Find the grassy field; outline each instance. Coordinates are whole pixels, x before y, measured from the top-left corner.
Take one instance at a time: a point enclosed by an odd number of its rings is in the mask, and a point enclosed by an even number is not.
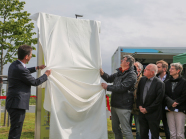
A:
[[[24,123],[22,132],[21,139],[33,139],[34,137],[35,121],[35,114],[33,113],[26,113],[26,115]],[[0,139],[7,139],[8,137],[9,127],[5,127],[0,127]],[[108,139],[114,139],[114,135],[112,131],[111,122],[111,120],[107,119],[108,129]],[[3,121],[4,117],[4,116],[2,112],[1,119],[1,126],[2,126]],[[135,137],[133,138],[135,139]],[[163,139],[165,139],[164,137]]]
[[[34,137],[35,121],[35,114],[33,113],[26,113],[26,117],[24,123],[22,132],[21,139],[33,139]],[[7,139],[8,137],[9,127],[2,127],[0,129],[0,139]],[[1,123],[3,123],[4,116],[2,113],[1,118]],[[2,124],[0,125],[2,126]]]
[[[26,113],[26,115],[24,123],[22,132],[21,139],[33,139],[34,137],[35,121],[35,114],[33,113]],[[2,127],[0,129],[0,139],[7,139],[8,137],[9,127]],[[114,139],[114,135],[111,128],[111,122],[108,118],[107,122],[108,120],[108,131],[109,135],[108,135],[109,137],[107,138],[112,139]],[[2,113],[1,118],[1,123],[3,123],[4,116]],[[0,125],[2,126],[2,124]]]

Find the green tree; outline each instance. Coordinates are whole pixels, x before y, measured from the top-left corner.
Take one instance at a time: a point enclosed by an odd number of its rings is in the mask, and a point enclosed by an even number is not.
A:
[[[13,62],[18,57],[14,57],[17,55],[17,50],[20,45],[25,44],[31,45],[37,43],[37,38],[33,38],[33,34],[34,36],[36,33],[32,31],[34,27],[34,23],[30,22],[32,20],[28,18],[30,15],[31,14],[26,12],[28,11],[23,11],[25,2],[17,0],[1,0],[0,3],[0,48],[1,46],[0,55],[0,65],[1,63],[0,75],[4,74],[3,73],[3,66],[9,62]],[[35,50],[35,47],[33,47],[33,50]]]
[[[20,45],[25,44],[31,45],[37,43],[37,38],[33,38],[33,37],[36,33],[32,31],[34,27],[34,23],[30,22],[32,20],[28,18],[31,14],[26,12],[28,11],[24,11],[24,6],[25,2],[17,0],[0,0],[0,75],[3,75],[3,66],[9,62],[13,62],[16,58],[17,60],[17,50]],[[1,95],[1,91],[2,89],[0,84],[0,86],[0,97]],[[0,108],[1,106],[1,99],[0,101]],[[35,51],[35,47],[31,47],[34,49]],[[34,54],[33,57],[35,56]]]

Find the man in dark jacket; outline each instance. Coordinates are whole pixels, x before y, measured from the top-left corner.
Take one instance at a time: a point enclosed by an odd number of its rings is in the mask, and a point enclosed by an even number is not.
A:
[[[30,68],[26,68],[25,64],[28,63],[32,56],[32,47],[27,45],[23,45],[18,48],[18,60],[14,61],[10,66],[8,72],[8,83],[9,83],[7,96],[6,103],[6,108],[10,116],[10,121],[11,125],[8,139],[20,139],[23,124],[25,116],[25,111],[29,109],[29,101],[31,92],[31,86],[37,86],[41,84],[46,81],[51,72],[51,70],[47,70],[42,76],[36,79],[32,76],[31,77],[31,73],[35,72],[37,70],[45,68],[45,66],[44,65]]]
[[[113,83],[113,85],[107,85],[106,83],[102,83],[102,87],[108,91],[112,91],[111,100],[111,107],[112,125],[112,129],[115,135],[115,139],[123,139],[123,137],[122,133],[123,133],[125,138],[128,139],[133,139],[133,137],[131,129],[129,122],[132,108],[134,99],[133,95],[134,87],[135,84],[137,79],[137,75],[133,69],[133,67],[135,60],[132,56],[128,55],[126,55],[121,61],[121,66],[118,70],[117,68],[117,73],[110,75],[110,76],[104,72],[101,68],[100,71],[101,76],[106,82]]]
[[[148,64],[144,71],[144,77],[142,77],[138,85],[137,96],[137,106],[139,106],[140,111],[139,115],[140,129],[140,134],[142,139],[149,139],[148,133],[150,128],[150,130],[152,135],[152,139],[159,139],[159,125],[161,117],[162,111],[162,101],[164,97],[164,84],[161,80],[156,77],[157,71],[158,70],[156,65],[154,64]]]
[[[162,60],[158,61],[157,60],[156,64],[158,68],[158,72],[157,77],[163,81],[164,83],[169,79],[169,75],[167,71],[168,69],[168,63]],[[165,106],[164,100],[163,99],[162,108],[162,120],[165,133],[166,137],[166,139],[170,139],[170,133],[167,121]]]

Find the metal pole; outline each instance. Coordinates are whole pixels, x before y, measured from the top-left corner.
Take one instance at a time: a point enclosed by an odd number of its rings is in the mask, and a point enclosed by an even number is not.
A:
[[[8,118],[7,125],[9,128],[10,124],[10,117],[8,112]],[[6,97],[7,95],[8,89],[8,85],[9,85],[7,81],[6,92]],[[6,99],[5,101],[5,109],[7,113],[6,106]]]
[[[83,17],[83,15],[81,15],[75,14],[77,20],[77,17]]]
[[[42,100],[42,88],[36,87],[36,106],[35,121],[35,132],[34,139],[40,139],[41,133],[41,116]],[[38,40],[38,42],[37,49],[37,65],[42,65],[43,63],[43,53],[41,44],[39,42]],[[40,73],[38,70],[37,72],[37,77],[41,76],[40,75]],[[39,36],[38,34],[38,39],[39,40]]]
[[[5,103],[4,116],[4,122],[3,126],[6,126],[6,122],[7,114],[6,105],[6,101],[5,99]],[[8,88],[8,84],[7,82],[6,89],[6,95],[7,97]],[[8,124],[8,123],[7,122],[7,124]]]
[[[7,115],[6,107],[6,103],[5,103],[4,116],[4,122],[3,126],[6,126],[6,113]]]

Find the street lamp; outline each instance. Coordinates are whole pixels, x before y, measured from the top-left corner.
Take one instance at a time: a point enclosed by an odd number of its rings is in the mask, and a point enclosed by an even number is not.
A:
[[[79,17],[83,17],[83,15],[81,15],[75,14],[76,18]]]

